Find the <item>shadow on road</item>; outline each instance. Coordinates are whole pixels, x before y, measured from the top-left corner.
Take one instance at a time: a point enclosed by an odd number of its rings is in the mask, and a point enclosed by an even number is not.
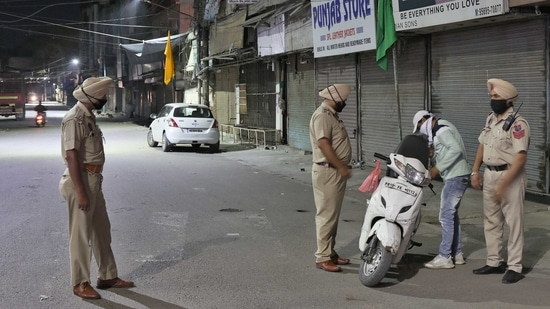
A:
[[[155,309],[186,309],[183,307],[163,301],[159,299],[155,298],[126,289],[110,289],[109,291],[120,296],[127,298],[143,305],[148,308]],[[133,308],[115,302],[103,299],[98,300],[84,300],[87,302],[96,306],[104,308]]]

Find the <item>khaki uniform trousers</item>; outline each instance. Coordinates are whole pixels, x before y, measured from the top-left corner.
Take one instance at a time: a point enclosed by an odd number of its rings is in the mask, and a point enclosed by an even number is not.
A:
[[[117,269],[113,253],[110,245],[111,243],[110,223],[107,212],[104,196],[102,192],[102,184],[103,178],[101,174],[92,173],[87,171],[82,171],[82,177],[90,203],[90,209],[86,212],[79,209],[75,187],[72,180],[66,171],[60,180],[59,189],[61,193],[67,202],[69,215],[69,239],[71,282],[73,286],[85,282],[90,282],[90,266],[92,253],[98,265],[99,278],[103,280],[112,279],[118,277]]]
[[[505,222],[509,228],[509,234],[507,246],[508,255],[507,260],[508,269],[521,273],[522,271],[522,258],[524,243],[524,204],[526,177],[525,172],[519,175],[510,185],[507,190],[502,203],[496,203],[492,198],[494,188],[506,171],[491,171],[486,169],[484,173],[483,189],[484,215],[484,231],[487,249],[487,265],[495,267],[504,261],[502,254],[503,246],[504,226]]]
[[[316,215],[315,220],[316,224],[317,250],[315,254],[316,259],[316,263],[322,262],[330,260],[331,256],[337,255],[334,249],[339,219],[347,181],[341,177],[337,170],[333,168],[320,165],[314,163],[312,169],[312,183],[314,196],[314,200],[316,205]]]

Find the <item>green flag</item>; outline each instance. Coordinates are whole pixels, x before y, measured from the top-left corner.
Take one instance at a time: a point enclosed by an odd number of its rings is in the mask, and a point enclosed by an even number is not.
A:
[[[379,66],[386,71],[388,66],[387,61],[387,52],[395,42],[397,38],[396,35],[394,19],[393,17],[392,0],[378,0],[377,13],[377,21],[376,34],[377,38],[376,61]]]

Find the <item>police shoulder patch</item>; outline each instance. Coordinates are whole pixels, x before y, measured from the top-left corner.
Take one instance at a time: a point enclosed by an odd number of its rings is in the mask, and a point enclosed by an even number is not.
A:
[[[521,123],[518,123],[513,126],[513,129],[512,133],[514,138],[517,139],[522,139],[524,136],[525,138],[525,127],[524,129]]]

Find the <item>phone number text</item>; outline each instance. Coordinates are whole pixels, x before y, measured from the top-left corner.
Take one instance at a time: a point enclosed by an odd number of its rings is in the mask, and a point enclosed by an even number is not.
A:
[[[502,5],[500,4],[495,4],[497,5],[493,5],[481,8],[475,9],[475,16],[484,16],[496,14],[502,12]]]

